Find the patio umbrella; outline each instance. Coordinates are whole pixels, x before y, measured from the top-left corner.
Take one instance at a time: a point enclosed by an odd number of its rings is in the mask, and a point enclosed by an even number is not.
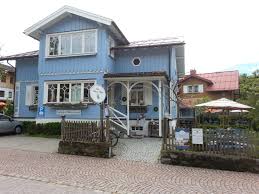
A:
[[[215,100],[200,104],[194,106],[199,107],[205,107],[213,109],[217,109],[232,110],[241,110],[254,109],[254,108],[247,105],[242,104],[228,99],[226,98],[220,98],[222,99]]]
[[[222,99],[215,100],[200,104],[194,106],[197,107],[206,107],[212,109],[222,109],[223,111],[223,116],[226,110],[229,114],[230,109],[231,110],[241,110],[254,109],[254,108],[247,105],[242,104],[228,99],[226,98],[220,98]],[[223,118],[223,128],[225,123],[224,118],[224,116]]]

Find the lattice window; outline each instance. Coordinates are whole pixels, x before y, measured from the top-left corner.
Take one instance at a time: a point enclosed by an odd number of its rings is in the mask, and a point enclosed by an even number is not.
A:
[[[71,85],[67,84],[60,84],[60,90],[59,101],[62,102],[69,102],[69,91],[70,87],[69,86]]]
[[[74,102],[80,102],[81,100],[81,83],[74,83],[72,84],[71,85],[71,101]]]
[[[95,84],[93,83],[84,83],[84,97],[83,101],[86,102],[92,102],[92,99],[90,97],[90,88]]]
[[[49,84],[48,87],[48,102],[57,102],[57,84]]]

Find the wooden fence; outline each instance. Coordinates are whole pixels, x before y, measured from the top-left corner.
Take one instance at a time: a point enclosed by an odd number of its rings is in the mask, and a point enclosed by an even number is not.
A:
[[[102,131],[101,127],[100,122],[88,121],[67,121],[63,119],[62,118],[61,127],[61,139],[62,141],[75,142],[91,142],[96,143],[103,142],[107,142],[109,141],[109,137],[108,122],[104,122],[104,126]]]
[[[186,151],[203,152],[208,154],[212,154],[231,155],[248,157],[253,158],[259,158],[259,133],[242,129],[203,129],[203,144],[192,144],[192,130],[190,130],[190,138],[188,143],[186,144],[185,149],[180,149],[175,140],[175,131],[170,132],[172,133],[167,133],[164,138],[164,142],[163,149],[166,150],[179,150]]]

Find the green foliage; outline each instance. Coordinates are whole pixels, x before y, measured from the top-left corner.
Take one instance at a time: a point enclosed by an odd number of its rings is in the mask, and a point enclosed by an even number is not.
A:
[[[7,101],[6,104],[5,108],[4,109],[4,114],[9,116],[12,117],[14,113],[14,109],[13,104],[11,101]]]
[[[237,100],[240,102],[246,104],[255,108],[256,109],[249,110],[248,117],[248,118],[252,120],[252,128],[257,131],[259,131],[259,70],[257,70],[250,76],[244,75],[240,76],[240,98]]]
[[[23,122],[23,130],[25,134],[32,136],[50,137],[60,137],[61,133],[61,123],[56,122],[40,124],[36,124],[36,122],[30,122],[27,121]]]

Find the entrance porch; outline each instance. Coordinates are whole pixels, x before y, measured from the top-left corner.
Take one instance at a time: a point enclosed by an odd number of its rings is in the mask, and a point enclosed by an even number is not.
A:
[[[170,91],[170,84],[166,72],[145,72],[141,73],[129,73],[107,74],[103,75],[106,81],[107,87],[107,101],[108,103],[110,120],[114,126],[124,130],[128,136],[140,135],[141,136],[162,137],[163,119],[170,115],[170,96],[172,95]]]

